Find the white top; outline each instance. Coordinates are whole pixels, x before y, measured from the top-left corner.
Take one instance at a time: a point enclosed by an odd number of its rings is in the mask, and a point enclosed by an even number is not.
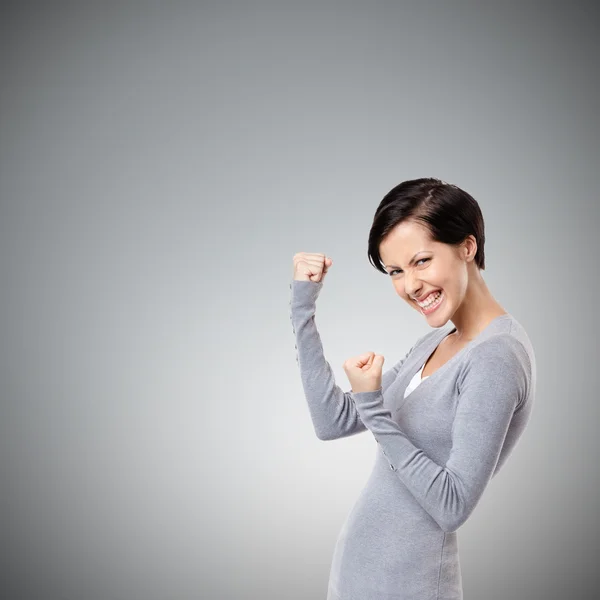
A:
[[[421,382],[430,376],[421,377],[421,375],[425,365],[425,362],[421,368],[413,377],[407,387],[404,393],[404,398],[406,398]]]

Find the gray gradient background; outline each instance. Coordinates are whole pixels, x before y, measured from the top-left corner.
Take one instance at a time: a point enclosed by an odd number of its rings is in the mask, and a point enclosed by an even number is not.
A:
[[[318,302],[317,320],[328,359],[342,388],[350,389],[341,364],[350,356],[371,349],[384,354],[389,368],[430,326],[395,295],[391,282],[368,265],[365,245],[374,210],[385,193],[402,180],[431,175],[462,186],[480,202],[486,222],[487,282],[496,298],[527,328],[539,365],[536,405],[526,434],[459,534],[465,600],[587,598],[598,583],[598,343],[598,206],[599,128],[597,8],[592,4],[436,2],[60,3],[2,3],[0,15],[0,330],[0,527],[2,600],[324,599],[335,537],[371,471],[377,446],[369,433],[333,442],[316,439],[302,392],[289,316],[289,286],[294,252],[326,252],[335,259]]]

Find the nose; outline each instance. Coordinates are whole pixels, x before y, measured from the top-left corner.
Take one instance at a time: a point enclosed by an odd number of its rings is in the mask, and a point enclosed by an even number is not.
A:
[[[410,297],[418,296],[421,288],[421,283],[406,272],[404,280],[405,282],[405,293]]]

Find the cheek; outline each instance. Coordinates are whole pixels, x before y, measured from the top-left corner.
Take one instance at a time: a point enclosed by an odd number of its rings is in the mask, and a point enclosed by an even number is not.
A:
[[[394,287],[397,294],[403,300],[413,308],[419,312],[421,312],[419,308],[413,300],[409,298],[409,296],[405,293],[404,284],[402,283],[394,283]]]

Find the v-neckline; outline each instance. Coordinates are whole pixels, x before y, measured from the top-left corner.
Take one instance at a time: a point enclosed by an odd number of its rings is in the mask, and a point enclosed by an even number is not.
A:
[[[501,319],[511,317],[511,314],[507,312],[497,316],[471,340],[432,373],[424,378],[422,376],[422,372],[428,361],[443,341],[450,335],[457,331],[455,326],[440,338],[434,337],[434,345],[428,351],[424,357],[418,363],[418,370],[413,374],[413,378],[416,373],[421,373],[420,383],[418,387],[421,387],[426,381],[430,381],[439,372],[448,366],[452,362],[475,343],[492,325],[497,323]]]
[[[429,360],[437,350],[439,346],[443,343],[443,341],[455,332],[456,332],[456,327],[453,327],[450,331],[443,336],[435,345],[432,350],[428,353],[423,361],[419,361],[421,364],[419,371],[421,383],[436,373],[450,361],[457,354],[461,351],[464,347],[458,351],[432,373],[430,375],[423,377],[423,371]]]

